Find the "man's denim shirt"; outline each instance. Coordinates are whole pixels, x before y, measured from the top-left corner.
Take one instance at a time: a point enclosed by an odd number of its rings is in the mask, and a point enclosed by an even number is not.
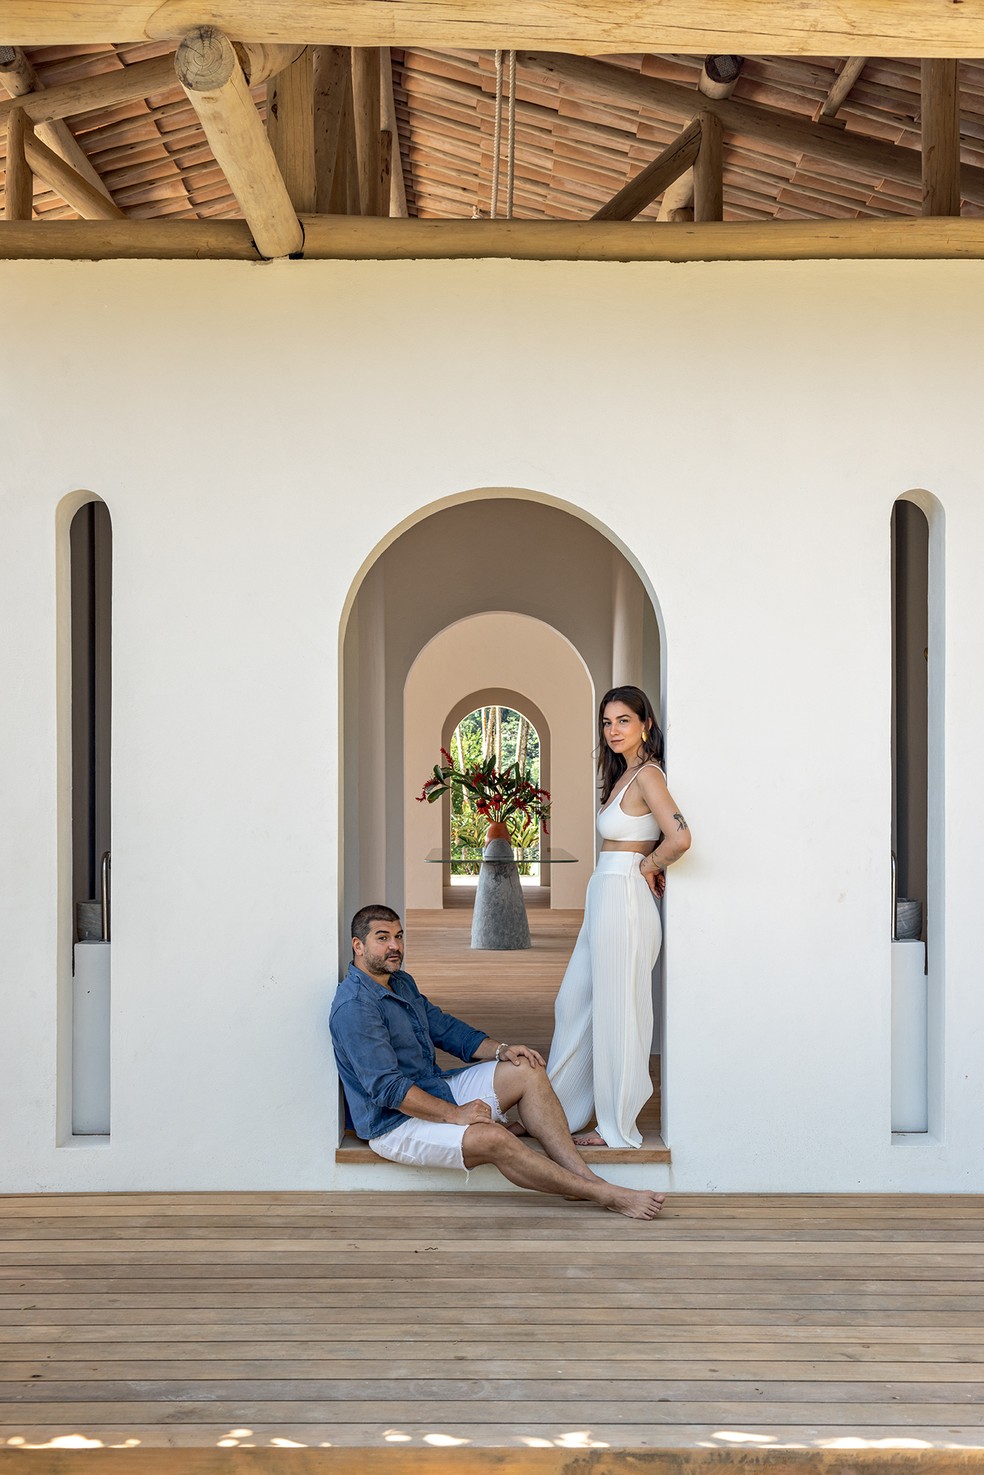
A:
[[[441,1011],[420,994],[412,977],[401,970],[391,975],[388,990],[352,964],[333,998],[329,1022],[338,1068],[356,1132],[366,1141],[382,1135],[407,1119],[398,1109],[412,1085],[451,1103],[454,1100],[446,1079],[457,1071],[442,1071],[436,1062],[435,1046],[469,1063],[487,1035]]]

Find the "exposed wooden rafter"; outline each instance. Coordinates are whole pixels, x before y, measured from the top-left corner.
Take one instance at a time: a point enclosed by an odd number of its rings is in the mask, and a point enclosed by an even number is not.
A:
[[[40,45],[180,39],[192,24],[213,24],[244,40],[356,46],[403,45],[474,49],[535,47],[584,54],[655,52],[703,55],[707,51],[808,56],[984,57],[984,9],[978,4],[942,3],[938,0],[714,0],[696,7],[691,0],[662,0],[659,5],[612,4],[610,0],[491,0],[435,6],[428,0],[401,0],[395,5],[372,0],[349,0],[345,7],[312,0],[273,5],[266,0],[229,0],[191,5],[150,0],[88,0],[84,5],[58,0],[4,0],[4,29],[11,44]]]
[[[384,205],[382,183],[381,96],[381,78],[379,49],[375,47],[355,48],[352,53],[352,76],[361,214],[376,216],[389,215],[388,194]]]
[[[406,185],[395,105],[391,52],[389,47],[380,47],[381,84],[381,115],[383,129],[391,135],[391,178],[389,198],[389,215],[407,219],[408,213]]]
[[[313,52],[308,47],[287,67],[269,79],[267,86],[266,125],[273,153],[295,211],[311,212],[316,210]]]
[[[705,57],[698,83],[698,90],[702,96],[720,99],[730,97],[736,86],[741,73],[744,58],[731,54]],[[688,218],[680,212],[688,211],[693,219],[694,177],[690,168],[663,193],[658,216],[659,221]]]
[[[174,73],[173,55],[164,55],[135,63],[74,81],[42,89],[13,100],[0,102],[0,126],[9,111],[15,106],[22,106],[35,126],[86,112],[109,108],[176,90],[178,86]]]
[[[233,43],[215,27],[198,27],[181,43],[174,58],[177,76],[200,121],[215,158],[241,208],[262,257],[273,259],[299,252],[304,236],[265,130],[249,91],[249,85]],[[275,61],[270,63],[270,71],[278,71]]]
[[[33,173],[54,191],[84,219],[95,220],[122,220],[126,217],[116,204],[37,137],[31,129],[24,136],[24,150],[27,163]]]
[[[704,111],[699,115],[700,133],[700,147],[693,167],[694,179],[694,220],[698,223],[721,221],[723,217],[723,176],[722,129],[720,121],[716,114]]]
[[[835,119],[840,109],[845,103],[869,60],[866,56],[848,57],[842,69],[832,85],[826,98],[817,111],[816,121],[827,122]]]
[[[6,135],[5,214],[6,221],[30,221],[32,215],[33,177],[26,155],[26,139],[31,130],[31,125],[23,109],[15,109],[8,115]]]
[[[347,126],[351,129],[351,91],[353,87],[353,66],[350,49],[346,46],[315,46],[313,50],[314,126],[314,194],[320,214],[344,215],[348,205],[347,172]]]
[[[724,130],[771,142],[779,147],[909,184],[921,184],[921,162],[919,152],[803,120],[777,109],[735,100],[703,99],[704,109],[717,115]],[[521,67],[559,79],[581,89],[586,94],[624,105],[659,108],[679,116],[692,116],[696,99],[692,89],[603,61],[576,56],[551,53],[519,52],[518,61]],[[963,197],[984,205],[984,168],[962,166],[960,179]]]
[[[961,183],[960,148],[960,111],[957,61],[951,60],[923,60],[921,74],[922,102],[922,214],[929,216],[956,216],[960,214]]]
[[[701,139],[701,121],[696,117],[667,148],[654,160],[629,181],[615,196],[595,213],[592,219],[629,221],[634,219],[675,180],[684,172],[691,169],[697,157]]]
[[[67,124],[62,119],[52,122],[41,122],[35,125],[36,136],[108,198],[109,192],[101,178],[78,143]],[[14,98],[42,91],[42,85],[34,67],[21,48],[0,45],[0,82]]]

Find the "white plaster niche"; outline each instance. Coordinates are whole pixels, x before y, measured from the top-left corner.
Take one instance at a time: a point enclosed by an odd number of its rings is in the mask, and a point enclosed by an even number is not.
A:
[[[64,1047],[59,1051],[61,1116],[66,1125],[61,1140],[76,1145],[107,1140],[110,1132],[111,954],[109,906],[111,805],[112,615],[112,523],[107,506],[88,495],[61,510],[59,537],[67,546],[60,561],[62,608],[66,615],[59,633],[64,645],[60,686],[60,753],[63,802],[62,848],[63,892],[71,901],[62,923],[70,939],[70,986],[60,988],[60,1016],[68,1013],[70,1022],[59,1018]]]
[[[943,1135],[943,849],[942,816],[943,774],[943,571],[942,509],[928,493],[911,493],[897,499],[892,512],[892,871],[893,875],[891,965],[891,1126],[895,1141],[936,1141]]]

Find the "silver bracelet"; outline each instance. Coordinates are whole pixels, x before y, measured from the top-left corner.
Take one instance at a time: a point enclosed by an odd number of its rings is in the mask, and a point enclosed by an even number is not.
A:
[[[501,1060],[502,1052],[510,1048],[506,1042],[501,1042],[496,1048],[494,1059],[498,1064]]]

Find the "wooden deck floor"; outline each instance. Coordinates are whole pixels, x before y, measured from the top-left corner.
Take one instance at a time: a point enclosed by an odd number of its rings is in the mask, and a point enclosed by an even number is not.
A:
[[[529,1195],[305,1194],[11,1196],[0,1201],[0,1466],[28,1447],[208,1450],[370,1448],[438,1456],[457,1450],[456,1472],[474,1468],[478,1449],[572,1452],[571,1469],[602,1469],[573,1452],[660,1448],[706,1451],[764,1452],[788,1449],[852,1453],[836,1470],[858,1469],[853,1452],[984,1450],[984,1201],[960,1197],[681,1197],[670,1201],[660,1222],[640,1225],[580,1204],[554,1203]],[[405,1460],[373,1461],[371,1471],[410,1468]],[[202,1471],[212,1463],[182,1464],[137,1467]]]

